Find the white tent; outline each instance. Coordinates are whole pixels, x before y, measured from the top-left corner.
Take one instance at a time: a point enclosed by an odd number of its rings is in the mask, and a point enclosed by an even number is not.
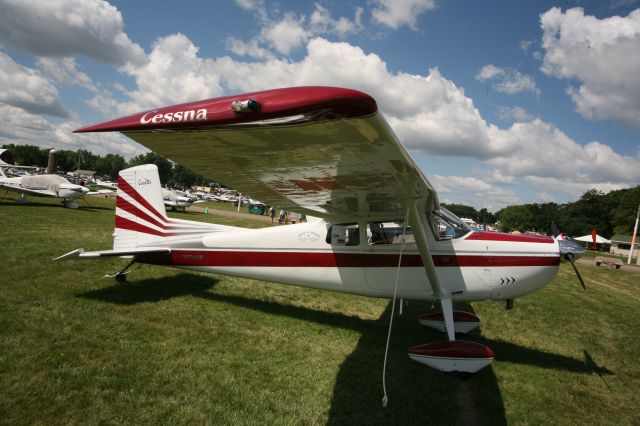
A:
[[[586,242],[593,243],[593,238],[591,234],[575,238],[575,240],[580,241]],[[596,243],[599,244],[611,244],[611,240],[609,240],[601,236],[596,234]]]

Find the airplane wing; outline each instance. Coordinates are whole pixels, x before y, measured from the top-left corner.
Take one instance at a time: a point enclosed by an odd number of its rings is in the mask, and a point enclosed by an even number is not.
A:
[[[161,108],[78,129],[77,132],[119,131],[148,148],[206,177],[220,182],[277,208],[325,218],[332,221],[352,220],[356,217],[376,218],[403,217],[409,202],[420,200],[428,210],[438,209],[438,198],[434,189],[400,143],[379,111],[374,99],[363,93],[354,90],[326,87],[297,87],[231,96]]]
[[[11,191],[25,194],[30,195],[42,197],[57,197],[57,193],[54,191],[47,188],[27,188],[19,186],[0,184],[0,188]]]

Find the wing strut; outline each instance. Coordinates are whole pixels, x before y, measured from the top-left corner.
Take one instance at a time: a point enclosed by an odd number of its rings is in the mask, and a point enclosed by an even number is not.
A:
[[[409,221],[412,227],[417,246],[426,272],[429,283],[432,288],[434,297],[440,299],[443,314],[449,341],[455,341],[452,300],[450,292],[444,289],[438,279],[432,257],[430,252],[423,219],[424,215],[421,215],[418,208],[418,204],[422,202],[421,198],[409,204]]]

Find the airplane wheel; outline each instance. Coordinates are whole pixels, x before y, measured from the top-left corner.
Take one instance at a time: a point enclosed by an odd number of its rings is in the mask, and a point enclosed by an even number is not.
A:
[[[115,275],[115,278],[117,282],[122,283],[126,282],[127,278],[127,274],[120,272]]]

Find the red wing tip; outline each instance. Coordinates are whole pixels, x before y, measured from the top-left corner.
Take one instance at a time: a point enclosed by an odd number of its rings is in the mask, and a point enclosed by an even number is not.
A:
[[[453,317],[455,322],[480,322],[480,318],[471,312],[454,310],[453,313]],[[440,311],[422,315],[417,320],[432,321],[444,321],[443,313]]]
[[[424,356],[448,358],[471,358],[483,359],[494,358],[494,353],[492,349],[479,343],[469,341],[458,340],[454,341],[449,341],[435,342],[417,346],[408,349],[408,353],[413,355]]]
[[[146,131],[162,129],[189,129],[230,124],[239,124],[271,119],[284,118],[296,115],[326,110],[338,117],[358,117],[370,115],[377,111],[377,104],[371,96],[356,90],[336,87],[314,86],[284,88],[227,96],[163,107],[79,128],[72,132],[76,133],[118,131]],[[244,112],[237,112],[231,109],[231,102],[253,100],[259,105],[258,111]]]

